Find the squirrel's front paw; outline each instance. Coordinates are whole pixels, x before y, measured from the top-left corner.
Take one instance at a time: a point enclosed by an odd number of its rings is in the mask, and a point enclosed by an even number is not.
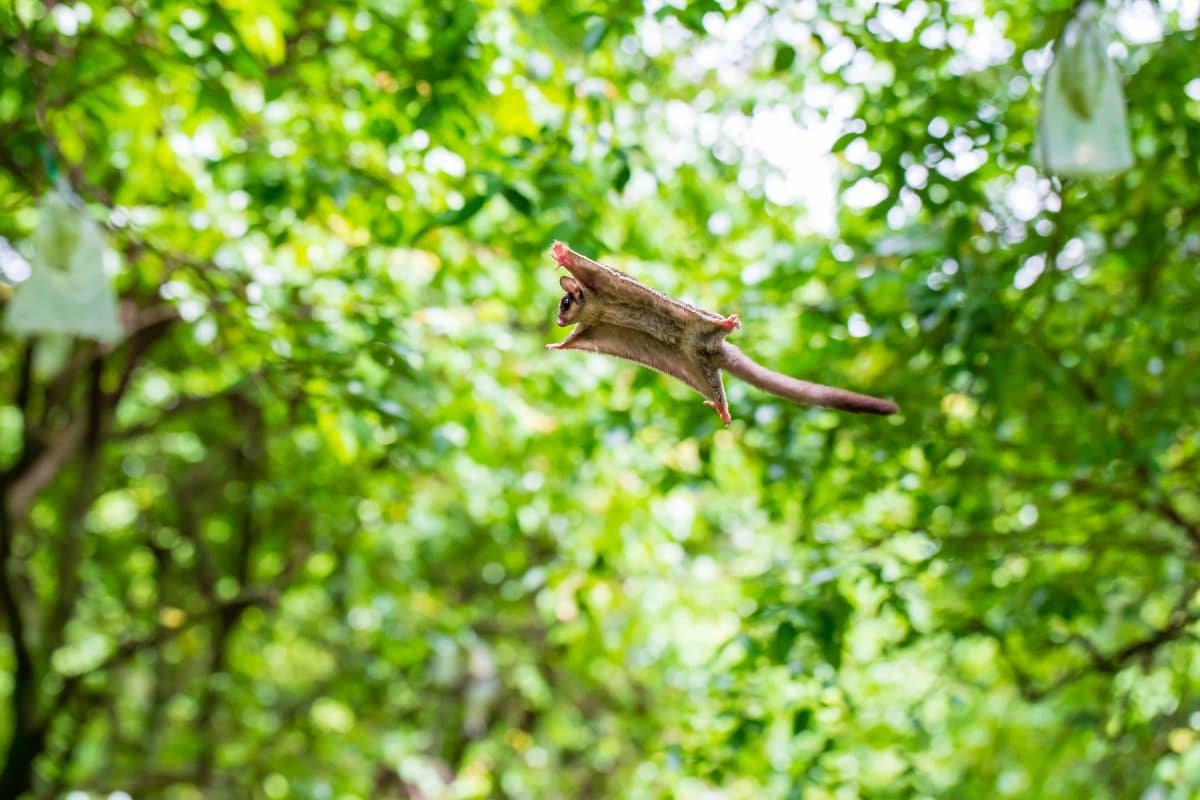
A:
[[[559,267],[566,267],[570,258],[570,251],[568,247],[560,241],[555,241],[551,248],[551,253]]]

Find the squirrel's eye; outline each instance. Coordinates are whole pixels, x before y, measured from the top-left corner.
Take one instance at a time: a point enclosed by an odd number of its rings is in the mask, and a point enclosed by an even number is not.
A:
[[[563,298],[561,305],[564,310],[569,309],[571,305],[571,298],[568,296]]]

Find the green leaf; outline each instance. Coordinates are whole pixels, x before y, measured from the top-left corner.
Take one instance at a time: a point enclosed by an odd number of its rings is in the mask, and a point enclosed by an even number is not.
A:
[[[610,28],[609,21],[601,17],[592,17],[588,22],[585,31],[582,43],[582,48],[584,53],[590,53],[596,50],[602,42]]]
[[[1200,769],[1193,625],[1200,481],[1198,224],[1196,38],[1187,15],[1135,0],[1103,9],[1122,16],[1120,43],[1077,3],[830,3],[660,2],[472,4],[468,3],[36,2],[1,3],[0,107],[0,312],[76,327],[108,302],[47,302],[38,281],[70,276],[97,240],[122,256],[100,273],[136,334],[109,347],[67,333],[0,336],[0,487],[12,532],[7,566],[26,624],[26,695],[39,699],[34,752],[7,765],[3,786],[27,793],[123,786],[131,795],[195,797],[765,797],[1194,797]],[[553,239],[713,312],[741,314],[746,354],[782,373],[897,399],[903,413],[885,420],[796,405],[732,378],[724,381],[735,421],[722,429],[689,387],[625,361],[543,347],[569,334],[555,325],[561,275],[547,251]],[[42,220],[43,147],[85,201]],[[960,37],[1002,30],[1004,47],[979,61]],[[870,209],[838,199],[864,178],[887,189]],[[833,160],[812,152],[787,117],[836,143]],[[1042,180],[1024,163],[1032,152],[1054,171],[1078,170],[1079,180]],[[1041,86],[1031,86],[1050,39],[1063,38]],[[1089,177],[1116,155],[1128,158],[1118,181]],[[634,193],[633,165],[656,187]],[[0,664],[21,662],[6,634]],[[70,679],[75,702],[50,703]],[[9,701],[0,728],[16,731]]]
[[[830,147],[832,153],[838,153],[843,152],[850,143],[856,139],[861,138],[862,133],[853,131],[840,135]]]
[[[776,46],[772,68],[775,73],[781,73],[790,70],[794,63],[796,58],[796,52],[794,48],[786,44],[781,44]]]
[[[531,216],[533,212],[533,204],[531,200],[514,187],[510,185],[503,188],[502,193],[505,198],[514,209],[519,213],[527,217]]]
[[[629,163],[624,161],[620,166],[613,180],[613,186],[620,194],[628,184],[631,178],[631,169]]]
[[[418,231],[413,238],[414,242],[419,241],[427,232],[440,227],[456,227],[462,225],[470,220],[483,208],[493,195],[489,194],[481,194],[466,200],[460,208],[440,213]]]

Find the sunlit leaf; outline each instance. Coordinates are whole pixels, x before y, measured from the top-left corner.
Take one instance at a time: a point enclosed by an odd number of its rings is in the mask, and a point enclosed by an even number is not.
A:
[[[609,28],[609,23],[606,19],[598,17],[593,17],[588,22],[583,36],[582,47],[584,53],[590,53],[597,49],[608,32]]]

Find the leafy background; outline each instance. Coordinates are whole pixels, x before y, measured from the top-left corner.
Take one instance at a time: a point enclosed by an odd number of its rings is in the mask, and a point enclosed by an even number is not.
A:
[[[1039,81],[1073,4],[969,0],[869,3],[397,2],[200,0],[0,2],[0,237],[15,246],[33,231],[49,153],[121,258],[115,277],[129,333],[117,346],[0,334],[0,610],[3,616],[0,796],[396,798],[1194,797],[1200,790],[1200,571],[1200,73],[1195,0],[1112,2],[1113,52],[1125,84],[1136,167],[1112,179],[1049,180],[1035,168]],[[547,247],[555,237],[706,307],[742,314],[738,344],[780,370],[897,399],[904,414],[885,420],[797,408],[733,383],[728,430],[688,390],[627,364],[547,352],[558,291]],[[5,284],[18,282],[22,265],[5,246]]]

